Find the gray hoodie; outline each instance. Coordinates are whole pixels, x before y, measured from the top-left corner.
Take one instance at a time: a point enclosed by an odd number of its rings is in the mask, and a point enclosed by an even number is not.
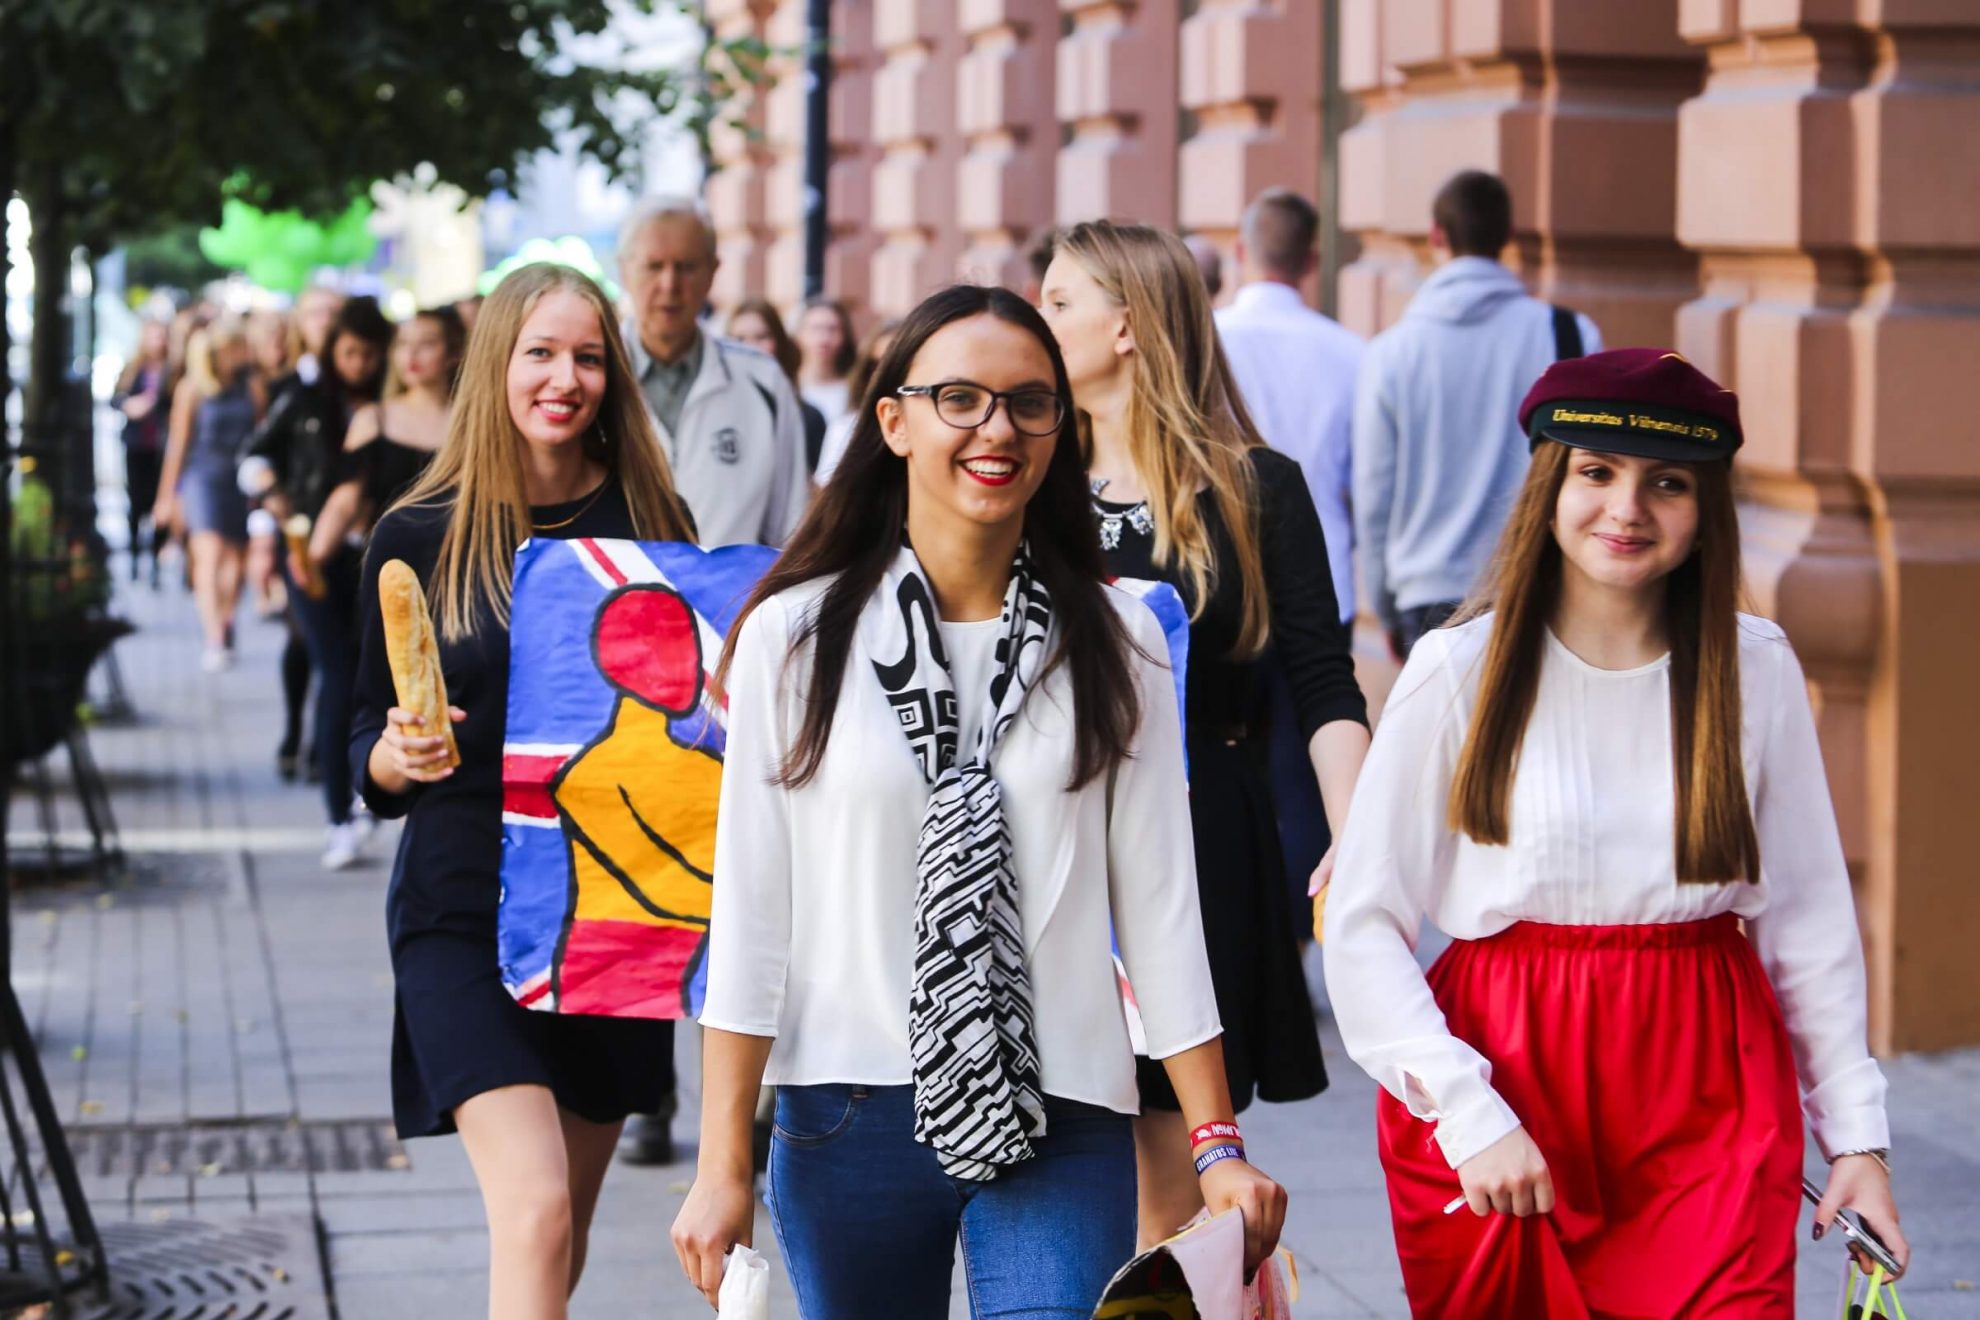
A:
[[[1489,559],[1528,465],[1529,445],[1517,422],[1518,406],[1533,382],[1556,358],[1551,306],[1528,295],[1517,276],[1493,259],[1460,256],[1443,265],[1418,289],[1400,321],[1371,342],[1358,379],[1352,433],[1354,517],[1365,598],[1386,626],[1394,627],[1398,611],[1465,598]],[[1603,349],[1598,330],[1587,316],[1578,316],[1585,353]]]

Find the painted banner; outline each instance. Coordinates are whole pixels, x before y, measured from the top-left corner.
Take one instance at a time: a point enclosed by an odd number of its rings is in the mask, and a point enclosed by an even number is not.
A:
[[[708,551],[686,544],[580,539],[530,541],[517,551],[512,602],[510,684],[504,752],[504,845],[498,938],[503,980],[520,1004],[549,1012],[656,1018],[693,1016],[702,993],[725,716],[707,684],[734,616],[776,551],[740,545]]]
[[[751,588],[777,555],[769,548],[582,539],[530,541],[517,551],[511,614],[510,684],[503,761],[503,851],[498,943],[504,985],[521,1005],[545,1012],[651,1018],[693,1017],[701,1006],[726,713],[707,686],[725,637]],[[1123,580],[1116,584],[1141,598],[1164,624],[1180,702],[1186,670],[1188,618],[1179,596],[1165,584]]]

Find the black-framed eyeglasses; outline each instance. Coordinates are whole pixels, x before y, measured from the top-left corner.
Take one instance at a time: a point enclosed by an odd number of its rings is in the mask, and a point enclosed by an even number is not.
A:
[[[902,397],[930,397],[940,420],[959,429],[973,429],[987,424],[1001,400],[1003,404],[1014,431],[1030,436],[1057,435],[1065,420],[1065,403],[1059,395],[1049,389],[1031,387],[1010,391],[994,391],[972,382],[953,381],[934,385],[902,386],[895,392]]]

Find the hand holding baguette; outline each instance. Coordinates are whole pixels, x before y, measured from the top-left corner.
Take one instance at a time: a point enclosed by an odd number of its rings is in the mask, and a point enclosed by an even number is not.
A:
[[[463,716],[449,707],[435,633],[421,586],[411,567],[396,558],[382,565],[377,586],[387,652],[399,708],[390,713],[383,742],[390,744],[404,764],[395,767],[412,779],[435,779],[461,763],[451,724]]]

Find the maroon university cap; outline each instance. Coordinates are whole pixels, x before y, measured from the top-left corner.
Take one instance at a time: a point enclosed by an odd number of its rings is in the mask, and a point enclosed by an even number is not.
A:
[[[1722,388],[1674,351],[1630,347],[1558,361],[1547,369],[1527,394],[1518,416],[1534,447],[1543,438],[1574,447],[1682,462],[1701,462],[1731,458],[1742,442],[1736,394]]]

